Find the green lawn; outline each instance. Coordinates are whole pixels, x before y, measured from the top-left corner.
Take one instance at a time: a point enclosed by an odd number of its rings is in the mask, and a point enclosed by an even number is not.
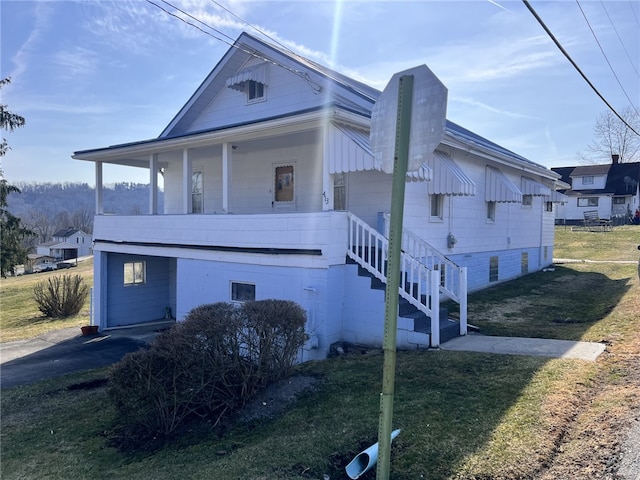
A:
[[[550,478],[593,478],[614,454],[609,449],[640,396],[637,361],[640,350],[640,299],[636,265],[579,263],[563,265],[552,272],[542,272],[472,295],[469,301],[470,322],[486,333],[581,339],[607,342],[607,353],[596,362],[439,351],[398,352],[393,427],[403,429],[392,448],[391,479],[499,479],[542,478],[547,468],[566,466],[565,474],[553,474]],[[2,392],[2,478],[103,478],[156,479],[192,478],[249,479],[321,479],[326,473],[332,480],[346,478],[343,467],[362,449],[376,441],[383,358],[379,351],[299,365],[295,373],[319,378],[317,390],[306,394],[280,417],[244,424],[232,422],[224,428],[213,428],[204,422],[193,426],[181,437],[147,450],[122,452],[115,447],[117,420],[102,383],[91,381],[107,378],[106,368]],[[606,237],[608,248],[587,242],[582,249],[572,246],[572,258],[583,258],[597,250],[606,258],[619,258],[621,246],[640,230],[615,229],[605,234],[585,234],[599,244]],[[557,241],[576,245],[585,241],[584,232],[562,232]],[[361,478],[375,479],[375,470]],[[568,248],[559,244],[555,252]]]
[[[0,317],[0,342],[5,342],[35,337],[45,332],[62,328],[86,325],[89,321],[89,314],[90,302],[88,298],[82,311],[77,315],[64,319],[50,319],[42,315],[34,299],[33,292],[33,287],[39,282],[45,281],[53,276],[72,275],[80,275],[89,287],[93,287],[93,259],[81,261],[77,267],[58,271],[38,273],[0,279],[0,296],[1,300]]]

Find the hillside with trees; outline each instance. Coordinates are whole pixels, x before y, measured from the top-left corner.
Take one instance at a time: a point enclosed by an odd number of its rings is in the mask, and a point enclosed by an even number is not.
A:
[[[31,240],[32,246],[51,240],[52,234],[58,230],[73,227],[88,233],[93,233],[93,220],[95,209],[95,188],[85,183],[45,183],[17,182],[16,186],[21,190],[20,194],[9,194],[7,202],[9,211],[18,218],[37,235]],[[105,214],[132,215],[142,214],[148,211],[149,185],[123,182],[105,186],[103,191]],[[163,192],[159,193],[159,210],[163,208]]]

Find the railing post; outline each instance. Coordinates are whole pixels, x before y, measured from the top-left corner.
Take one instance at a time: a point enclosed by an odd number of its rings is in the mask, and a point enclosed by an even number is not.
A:
[[[467,335],[467,267],[462,267],[460,270],[459,300],[460,318],[460,335]]]
[[[440,341],[440,321],[439,317],[440,309],[439,293],[440,273],[438,270],[431,270],[430,287],[430,291],[429,293],[431,301],[431,347],[439,347]]]

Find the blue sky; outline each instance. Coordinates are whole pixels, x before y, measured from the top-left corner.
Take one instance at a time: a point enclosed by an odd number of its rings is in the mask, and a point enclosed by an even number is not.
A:
[[[596,117],[608,109],[569,63],[521,1],[485,0],[463,1],[312,1],[176,0],[170,2],[234,39],[243,31],[260,36],[248,23],[303,55],[382,90],[394,73],[425,63],[448,88],[448,119],[547,167],[579,164],[578,155],[590,142]],[[94,182],[94,164],[70,159],[74,151],[157,137],[230,46],[205,34],[168,15],[145,0],[86,1],[0,1],[1,38],[0,77],[12,77],[12,84],[1,89],[2,103],[26,118],[27,126],[12,133],[3,132],[12,149],[1,161],[5,177],[10,181]],[[544,1],[530,0],[530,4],[609,103],[618,110],[640,102],[640,1]],[[105,166],[104,181],[108,183],[119,181],[148,182],[147,171]],[[162,0],[152,0],[168,9]]]

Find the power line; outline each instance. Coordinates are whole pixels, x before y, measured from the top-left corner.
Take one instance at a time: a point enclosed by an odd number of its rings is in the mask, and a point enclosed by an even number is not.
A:
[[[267,57],[260,55],[254,50],[250,50],[235,43],[232,37],[227,35],[179,8],[174,6],[165,0],[160,0],[164,3],[170,6],[179,12],[193,19],[199,23],[225,37],[231,40],[226,40],[217,36],[186,20],[180,16],[174,13],[169,11],[160,5],[151,0],[145,0],[150,4],[158,8],[167,14],[176,18],[186,24],[197,29],[203,33],[229,46],[245,53],[253,57],[282,68],[292,73],[306,81],[310,86],[315,95],[321,92],[321,88],[312,81],[308,73],[301,71],[279,63]]]
[[[210,1],[224,10],[243,23],[261,34],[287,51],[294,53],[292,50],[257,27],[242,18],[228,8],[223,5],[215,0]]]
[[[629,61],[637,75],[640,79],[640,74],[637,69],[620,35],[605,6],[605,3],[601,0],[600,2],[602,7],[610,22],[616,35],[620,42],[626,54]]]
[[[593,36],[611,71],[616,80],[623,92],[629,102],[636,112],[637,114],[637,109],[624,88],[611,64],[589,21],[586,16],[586,15],[579,2],[579,0],[576,0],[576,3],[582,14]]]
[[[525,5],[559,49],[597,95],[618,118],[632,131],[637,135],[640,136],[640,134],[617,112],[597,89],[582,71],[579,67],[562,46],[553,34],[527,0],[522,0]]]

